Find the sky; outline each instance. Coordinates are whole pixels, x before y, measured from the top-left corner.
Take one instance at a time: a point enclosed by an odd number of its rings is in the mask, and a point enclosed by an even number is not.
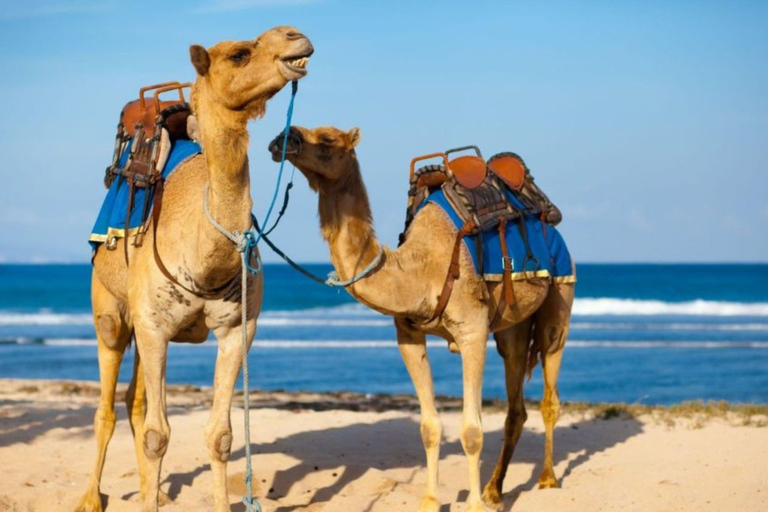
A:
[[[509,150],[522,154],[538,183],[565,214],[560,228],[577,262],[767,262],[768,252],[768,1],[572,1],[438,2],[310,0],[190,0],[183,2],[122,2],[79,0],[0,0],[0,262],[89,262],[87,239],[104,195],[103,171],[110,162],[119,111],[144,85],[169,80],[195,80],[187,49],[192,44],[211,46],[219,41],[251,39],[275,25],[294,25],[311,38],[316,50],[296,99],[294,124],[305,126],[332,125],[363,130],[358,154],[372,204],[377,233],[384,244],[395,245],[405,217],[409,159],[417,155],[469,144],[479,145],[486,156]],[[299,262],[328,262],[317,219],[317,199],[298,172],[289,210],[273,239]],[[290,92],[286,89],[273,99],[264,118],[251,124],[250,163],[256,215],[263,216],[275,186],[277,168],[265,148],[282,128]],[[265,261],[278,261],[268,248],[263,249]]]

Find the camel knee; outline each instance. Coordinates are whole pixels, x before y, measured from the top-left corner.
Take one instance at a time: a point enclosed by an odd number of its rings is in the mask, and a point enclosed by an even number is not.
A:
[[[152,428],[148,428],[144,434],[144,451],[147,458],[151,460],[155,460],[163,457],[167,449],[169,439],[168,434],[164,433]]]
[[[231,429],[228,428],[215,431],[208,439],[208,443],[211,457],[221,462],[227,462],[230,456],[233,439]]]
[[[545,393],[545,397],[542,403],[541,412],[544,421],[548,423],[555,423],[559,417],[560,411],[560,403],[556,389],[555,391]]]
[[[442,426],[440,421],[436,418],[428,418],[421,421],[420,432],[425,449],[430,449],[439,446],[442,438]]]
[[[466,454],[471,456],[479,454],[483,446],[483,432],[481,427],[479,424],[471,423],[463,426],[460,437],[461,439],[462,445]]]
[[[96,320],[96,329],[101,339],[108,348],[113,349],[117,349],[119,344],[120,322],[115,314],[100,314]]]

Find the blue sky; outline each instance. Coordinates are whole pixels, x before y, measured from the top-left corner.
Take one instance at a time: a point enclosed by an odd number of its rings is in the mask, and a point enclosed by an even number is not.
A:
[[[300,83],[294,122],[306,126],[329,124],[363,129],[358,153],[371,197],[378,235],[386,243],[394,246],[405,216],[408,161],[415,155],[465,144],[479,144],[486,155],[510,149],[521,154],[546,192],[565,213],[561,229],[577,261],[768,261],[768,2],[621,1],[617,2],[438,2],[307,0],[235,0],[171,2],[119,2],[76,0],[8,2],[0,2],[0,174],[0,261],[89,261],[87,238],[104,194],[102,172],[110,160],[117,116],[123,104],[135,97],[140,86],[161,81],[194,79],[188,56],[189,44],[212,45],[223,39],[250,39],[276,24],[293,24],[311,38],[317,50],[309,65],[310,75]],[[316,198],[299,174],[291,206],[275,240],[300,261],[329,261],[316,219]],[[278,170],[265,148],[283,124],[288,97],[286,90],[271,102],[265,119],[251,125],[251,168],[257,215],[264,215]],[[265,260],[276,261],[266,248]]]

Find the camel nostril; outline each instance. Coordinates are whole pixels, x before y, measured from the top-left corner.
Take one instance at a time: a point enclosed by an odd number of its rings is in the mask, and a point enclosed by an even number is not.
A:
[[[297,31],[290,31],[285,34],[286,38],[289,40],[295,40],[299,39],[306,38],[303,34]]]

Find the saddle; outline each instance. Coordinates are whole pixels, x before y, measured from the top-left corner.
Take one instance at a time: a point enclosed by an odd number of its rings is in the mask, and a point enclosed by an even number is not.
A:
[[[183,89],[191,87],[191,83],[181,83],[173,81],[144,87],[139,90],[139,98],[128,103],[122,109],[116,135],[112,163],[105,171],[104,184],[106,188],[110,187],[116,179],[122,178],[129,187],[129,200],[126,214],[125,253],[126,263],[128,259],[128,237],[127,228],[133,206],[136,188],[151,188],[144,196],[142,223],[136,235],[142,234],[148,217],[151,201],[155,186],[162,181],[162,172],[169,155],[173,143],[180,139],[192,139],[191,135],[196,125],[196,121],[184,96]],[[178,99],[166,100],[159,99],[161,94],[174,91],[178,94]],[[140,245],[141,236],[134,238],[134,245]],[[106,245],[108,249],[115,249],[115,243]],[[153,91],[152,97],[148,97],[149,91]],[[122,158],[128,152],[127,159]]]
[[[527,257],[533,257],[528,241],[524,219],[532,215],[540,218],[541,222],[556,225],[563,219],[560,211],[536,185],[529,170],[520,156],[510,152],[496,154],[486,162],[477,146],[465,146],[437,153],[432,153],[414,158],[410,165],[410,186],[405,228],[400,237],[400,245],[404,242],[407,229],[429,194],[440,189],[463,223],[457,234],[447,275],[435,312],[430,321],[440,316],[446,307],[454,282],[459,276],[459,256],[461,241],[468,235],[475,235],[498,228],[503,262],[503,297],[491,322],[492,326],[499,320],[506,304],[511,304],[513,300],[511,276],[513,264],[506,243],[506,228],[509,223],[516,223],[526,247]],[[442,164],[427,165],[416,170],[416,162],[440,157]],[[471,150],[476,154],[464,155],[449,159],[450,154]],[[481,237],[477,236],[477,252],[482,252]],[[514,204],[508,197],[508,191],[517,200]],[[483,275],[481,267],[478,272]]]

